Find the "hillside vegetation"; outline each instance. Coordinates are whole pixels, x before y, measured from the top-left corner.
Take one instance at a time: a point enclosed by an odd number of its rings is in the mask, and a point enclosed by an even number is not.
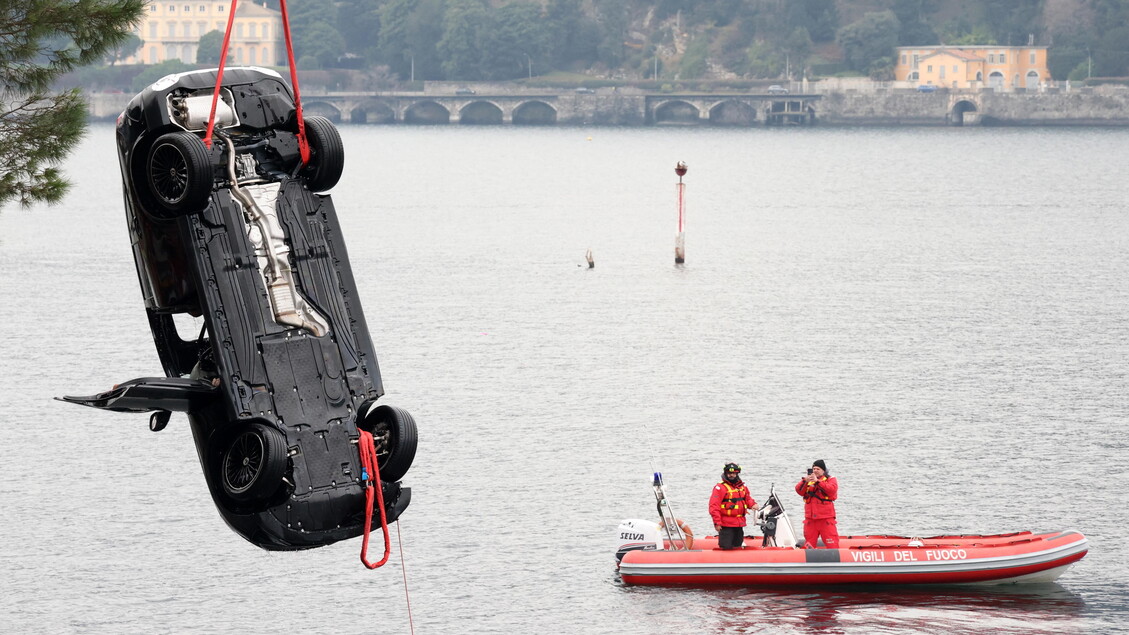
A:
[[[368,85],[427,80],[467,81],[565,79],[572,81],[773,80],[849,75],[891,78],[896,46],[950,44],[1047,45],[1051,73],[1055,80],[1129,76],[1129,0],[310,0],[287,0],[301,70],[364,69]],[[218,61],[218,33],[201,42],[202,64]],[[147,74],[180,70],[164,67]]]

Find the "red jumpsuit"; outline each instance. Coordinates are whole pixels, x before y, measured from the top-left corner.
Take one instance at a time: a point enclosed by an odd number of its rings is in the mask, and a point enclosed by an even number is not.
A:
[[[709,504],[709,511],[715,525],[723,527],[745,527],[747,523],[745,516],[750,509],[755,509],[756,503],[743,482],[738,480],[736,484],[732,485],[724,481],[717,484],[713,490]]]
[[[818,538],[822,537],[826,548],[838,548],[839,543],[834,502],[837,498],[838,486],[836,478],[824,476],[820,480],[809,482],[803,478],[796,486],[796,492],[805,499],[804,537],[807,548],[815,548]]]

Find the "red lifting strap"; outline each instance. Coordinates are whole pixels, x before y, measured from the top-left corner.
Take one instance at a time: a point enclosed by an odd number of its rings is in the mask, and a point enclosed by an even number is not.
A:
[[[378,468],[377,457],[373,437],[368,431],[360,430],[360,438],[358,443],[363,471],[362,480],[365,487],[366,508],[363,539],[360,557],[363,564],[369,569],[374,569],[383,565],[388,561],[390,554],[390,542],[384,502]],[[383,557],[378,563],[370,563],[367,558],[367,552],[370,533],[375,489],[375,496],[379,498],[381,523],[385,545]],[[374,484],[369,483],[370,474],[373,480]]]
[[[280,0],[280,5],[292,85],[294,93],[298,131],[297,135],[302,165],[309,163],[310,153],[308,142],[306,137],[300,97],[299,86],[287,11],[286,0]],[[228,52],[233,23],[237,7],[237,0],[231,0],[228,20],[222,46],[217,76],[206,133],[204,140],[206,147],[211,148],[216,109],[222,83],[222,79]]]

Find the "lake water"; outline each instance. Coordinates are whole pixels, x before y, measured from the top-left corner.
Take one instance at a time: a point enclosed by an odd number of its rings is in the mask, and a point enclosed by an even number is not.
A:
[[[0,400],[1,620],[9,632],[154,633],[210,632],[408,633],[410,610],[416,633],[1129,633],[1129,553],[1122,535],[1129,412],[1129,203],[1125,183],[1129,129],[669,129],[344,126],[347,169],[334,194],[380,361],[388,402],[410,409],[420,426],[419,453],[405,481],[414,491],[388,566],[369,572],[358,563],[359,539],[299,554],[261,552],[226,529],[208,495],[185,418],[177,414],[161,434],[148,432],[146,416],[104,413],[51,400],[61,394],[92,394],[129,378],[161,374],[143,311],[125,226],[111,126],[95,125],[64,169],[75,185],[62,206],[0,213],[0,373],[6,385]],[[919,535],[1077,529],[1091,539],[1091,553],[1053,585],[1001,590],[708,590],[623,587],[613,571],[613,537],[620,519],[655,515],[649,475],[662,470],[675,511],[700,535],[710,526],[705,503],[725,461],[738,460],[758,501],[776,484],[798,512],[801,500],[787,491],[816,457],[840,479],[840,532]],[[686,265],[673,264],[676,212],[674,164],[688,161]],[[597,267],[581,266],[590,247]]]

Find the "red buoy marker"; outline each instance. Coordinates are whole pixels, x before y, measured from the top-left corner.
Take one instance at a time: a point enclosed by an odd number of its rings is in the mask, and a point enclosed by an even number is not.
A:
[[[688,172],[688,165],[684,162],[680,161],[676,164],[675,171],[679,178],[677,186],[678,226],[678,232],[676,236],[675,255],[675,264],[683,264],[685,261],[684,229],[685,217],[685,207],[684,184],[681,179]]]

